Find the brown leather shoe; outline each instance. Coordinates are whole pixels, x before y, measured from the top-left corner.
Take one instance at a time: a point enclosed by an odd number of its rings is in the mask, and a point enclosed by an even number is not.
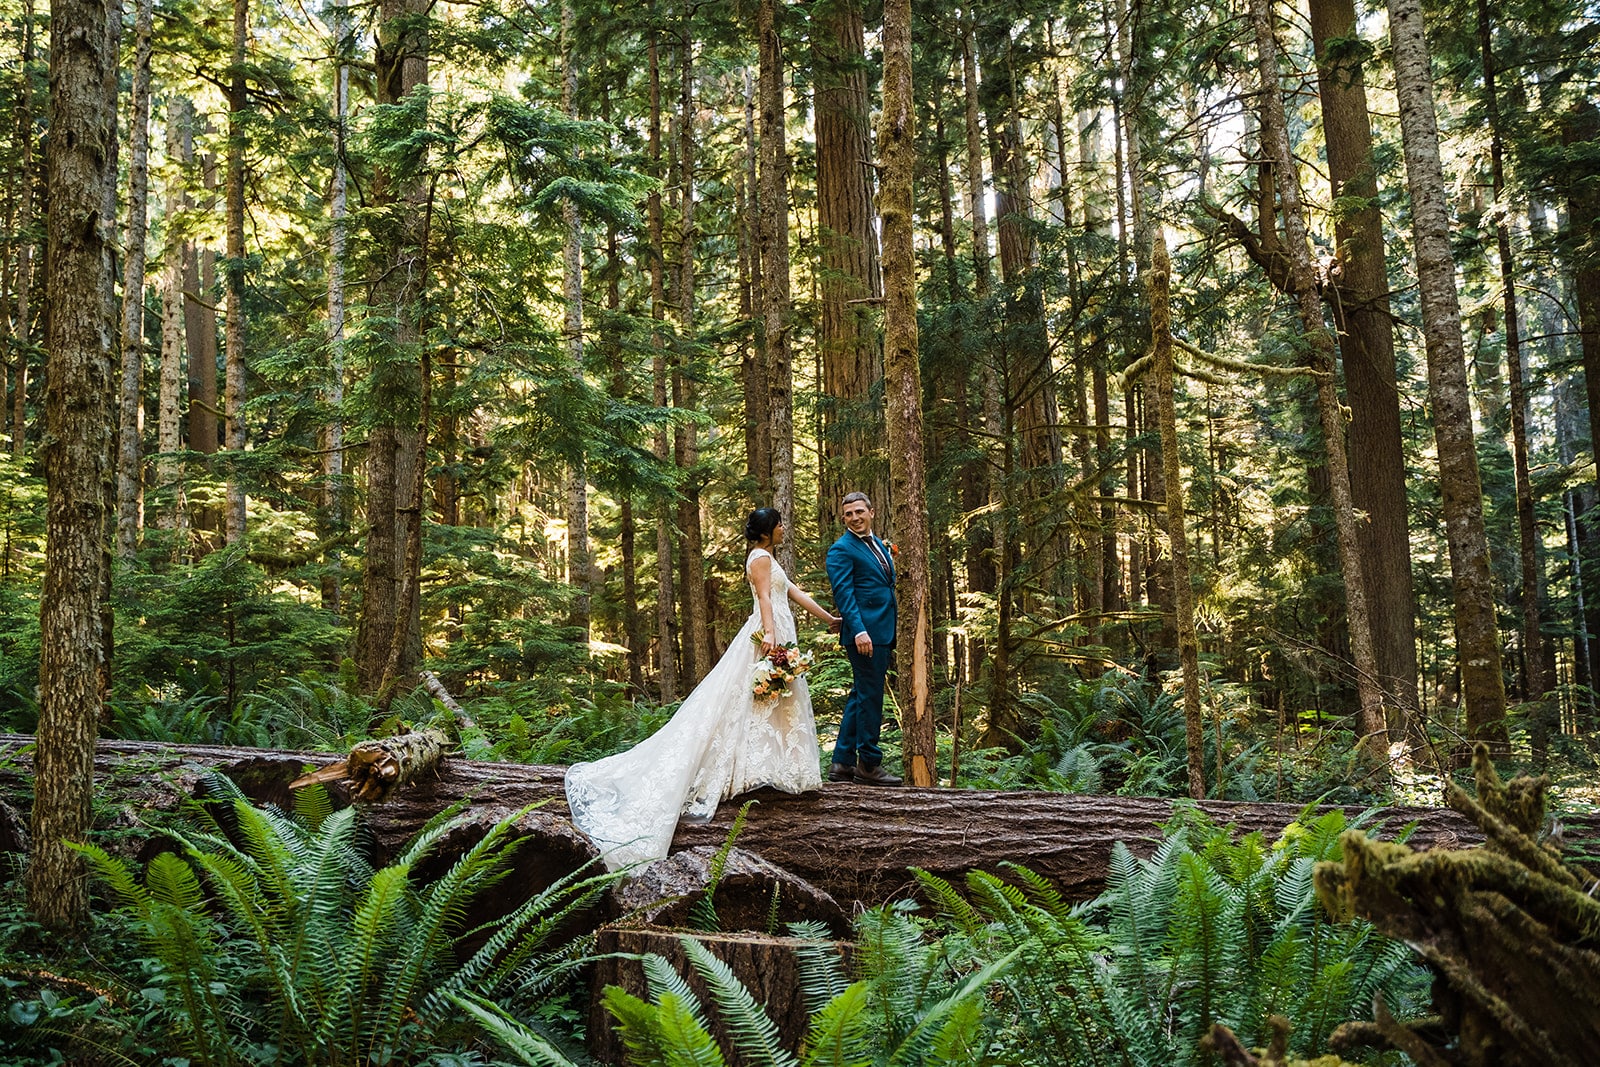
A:
[[[902,779],[884,770],[881,765],[870,767],[858,765],[854,768],[854,781],[865,784],[884,786],[898,786],[902,784]]]
[[[855,767],[850,765],[831,763],[828,774],[828,781],[838,783],[849,783],[855,781]]]

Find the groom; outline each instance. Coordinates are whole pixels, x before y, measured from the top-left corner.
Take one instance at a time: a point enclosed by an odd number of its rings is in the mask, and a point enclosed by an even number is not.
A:
[[[836,607],[843,619],[839,634],[853,671],[853,687],[844,708],[828,780],[890,786],[901,784],[901,779],[881,768],[882,753],[879,744],[885,677],[896,636],[895,576],[891,550],[872,532],[874,509],[865,493],[853,492],[843,496],[841,515],[847,530],[827,551],[826,566]]]

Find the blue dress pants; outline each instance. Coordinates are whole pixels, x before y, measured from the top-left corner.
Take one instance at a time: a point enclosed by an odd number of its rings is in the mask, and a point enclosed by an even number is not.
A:
[[[847,766],[875,767],[882,762],[882,752],[879,746],[883,706],[885,680],[893,647],[875,644],[871,656],[862,655],[850,644],[845,649],[853,672],[853,686],[845,705],[831,762]]]

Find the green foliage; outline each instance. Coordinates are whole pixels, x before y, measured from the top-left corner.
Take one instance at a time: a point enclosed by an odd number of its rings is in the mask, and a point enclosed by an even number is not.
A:
[[[1311,869],[1318,860],[1336,858],[1347,819],[1338,811],[1293,824],[1271,848],[1255,833],[1239,841],[1195,812],[1180,814],[1167,828],[1167,837],[1148,859],[1138,859],[1120,842],[1114,849],[1106,892],[1088,905],[1069,907],[1049,884],[1022,867],[1010,866],[1004,878],[978,871],[969,876],[964,894],[943,880],[919,871],[919,883],[957,933],[965,958],[984,961],[1006,951],[1020,953],[1019,964],[1001,977],[1007,996],[995,1006],[996,1056],[1003,1062],[1074,1065],[1099,1062],[1130,1067],[1162,1067],[1203,1062],[1198,1043],[1214,1021],[1230,1026],[1247,1044],[1264,1045],[1269,1037],[1268,1016],[1281,1013],[1292,1021],[1291,1051],[1304,1056],[1323,1054],[1331,1028],[1347,1019],[1368,1017],[1375,992],[1400,1012],[1415,1013],[1425,1004],[1429,980],[1407,946],[1378,935],[1368,923],[1330,923],[1315,901]]]
[[[811,1023],[799,1057],[781,1046],[776,1025],[727,966],[692,936],[680,938],[691,967],[711,991],[721,1031],[743,1062],[774,1067],[864,1067],[868,1064],[902,1065],[967,1064],[979,1061],[983,1050],[983,994],[1013,962],[1015,952],[965,972],[954,971],[937,943],[924,943],[923,929],[900,908],[879,908],[857,919],[858,965],[865,977],[843,985],[838,955],[816,943],[800,954],[802,987],[811,1011]],[[616,1020],[632,1063],[643,1065],[720,1065],[726,1062],[701,1005],[682,978],[661,957],[645,957],[645,971],[651,1001],[640,1000],[617,987],[607,987],[603,1003]]]
[[[713,857],[704,894],[694,901],[689,913],[689,924],[692,929],[710,932],[721,929],[721,924],[715,908],[715,893],[724,873],[728,859],[737,838],[744,828],[750,808],[757,802],[752,800],[744,803],[740,808],[732,823],[723,843]],[[776,884],[774,890],[774,909],[777,890]]]
[[[203,1064],[420,1062],[433,1051],[457,1047],[476,1031],[457,1012],[456,995],[492,996],[527,1005],[573,965],[570,951],[545,947],[564,919],[597,899],[612,877],[568,877],[485,927],[468,926],[469,906],[507,874],[517,815],[499,823],[440,877],[424,885],[412,873],[452,825],[453,809],[430,822],[390,866],[375,870],[361,856],[356,808],[330,812],[325,803],[309,805],[300,819],[250,804],[224,779],[210,783],[219,799],[193,811],[193,827],[171,832],[181,851],[156,855],[141,874],[95,845],[80,846],[120,907],[133,917],[157,971],[147,994],[190,1058]]]

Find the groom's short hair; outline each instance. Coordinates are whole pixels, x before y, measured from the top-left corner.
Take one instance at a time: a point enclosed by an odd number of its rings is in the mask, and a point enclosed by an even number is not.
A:
[[[841,500],[841,508],[849,504],[857,501],[864,502],[870,510],[873,506],[871,501],[866,493],[859,491],[852,491],[843,496]]]

